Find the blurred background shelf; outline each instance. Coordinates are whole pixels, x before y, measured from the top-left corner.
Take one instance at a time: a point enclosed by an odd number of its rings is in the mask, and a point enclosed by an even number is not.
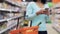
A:
[[[24,18],[25,14],[24,16],[26,9],[28,3],[26,2],[21,2],[21,0],[3,0],[5,1],[1,0],[0,1],[3,1],[1,2],[0,3],[0,17],[1,15],[0,20],[0,34],[9,34],[10,31],[15,29],[15,30],[19,28],[23,27],[24,22]]]
[[[9,18],[0,20],[0,22],[8,21],[11,20],[15,19],[25,17],[23,16],[16,16]]]
[[[60,26],[55,26],[57,25],[53,26],[53,27],[56,31],[60,33]]]
[[[7,11],[10,12],[19,12],[17,10],[5,9],[0,8],[0,11],[7,12]]]
[[[5,0],[5,2],[13,6],[21,7],[20,3],[15,2],[11,0]]]
[[[60,3],[55,4],[54,7],[55,9],[52,10],[54,11],[52,18],[53,17],[53,20],[52,20],[53,22],[52,22],[53,24],[52,24],[53,29],[55,29],[56,31],[60,33]],[[58,0],[55,0],[55,1],[58,1]],[[53,0],[54,1],[54,0]]]
[[[6,19],[2,19],[1,21],[0,19],[0,22],[8,21]]]
[[[13,28],[18,24],[16,23],[13,24],[9,27],[6,28],[1,31],[0,30],[0,34],[1,34]]]

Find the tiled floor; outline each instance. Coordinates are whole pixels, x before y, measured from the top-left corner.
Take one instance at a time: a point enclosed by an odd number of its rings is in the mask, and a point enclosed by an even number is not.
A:
[[[58,32],[54,29],[52,28],[52,24],[47,24],[47,26],[48,34],[58,34]]]

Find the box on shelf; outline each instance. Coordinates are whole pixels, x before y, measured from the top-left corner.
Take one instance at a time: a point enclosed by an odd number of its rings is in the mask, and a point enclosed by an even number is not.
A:
[[[2,3],[0,3],[0,8],[2,8]]]
[[[4,19],[8,19],[14,16],[14,14],[12,13],[5,13],[4,15]]]
[[[15,19],[11,20],[9,20],[7,24],[7,28],[8,27],[14,24],[17,24],[17,19],[13,20]]]
[[[56,18],[60,18],[60,14],[55,14],[54,18],[55,17]]]
[[[0,31],[6,28],[7,28],[7,22],[0,22]]]
[[[8,9],[8,4],[4,3],[1,3],[4,5],[2,7],[6,9]]]
[[[60,13],[60,9],[55,9],[55,13]]]
[[[23,16],[23,14],[19,13],[15,13],[14,16]]]
[[[9,13],[7,14],[9,17],[13,17],[15,15],[13,13]]]
[[[4,18],[3,15],[0,14],[0,20]]]
[[[9,20],[7,24],[7,27],[12,26],[10,25],[14,24],[14,20]]]

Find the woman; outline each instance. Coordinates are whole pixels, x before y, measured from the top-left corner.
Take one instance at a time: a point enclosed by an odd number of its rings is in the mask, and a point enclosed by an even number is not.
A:
[[[47,0],[32,0],[35,2],[30,2],[27,7],[26,12],[26,17],[30,20],[32,20],[32,26],[35,26],[40,23],[38,31],[39,31],[39,34],[47,34],[46,24],[46,20],[45,19],[49,14],[48,10],[44,8],[49,8],[47,4],[46,3]]]

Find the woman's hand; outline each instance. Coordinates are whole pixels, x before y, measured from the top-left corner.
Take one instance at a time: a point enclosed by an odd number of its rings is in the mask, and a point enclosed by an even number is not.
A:
[[[36,13],[37,15],[42,14],[44,14],[49,15],[49,11],[47,10],[41,10]]]
[[[41,10],[35,13],[38,14],[36,15],[43,14],[43,10]]]
[[[44,10],[43,13],[44,14],[49,15],[49,11],[48,10]]]

